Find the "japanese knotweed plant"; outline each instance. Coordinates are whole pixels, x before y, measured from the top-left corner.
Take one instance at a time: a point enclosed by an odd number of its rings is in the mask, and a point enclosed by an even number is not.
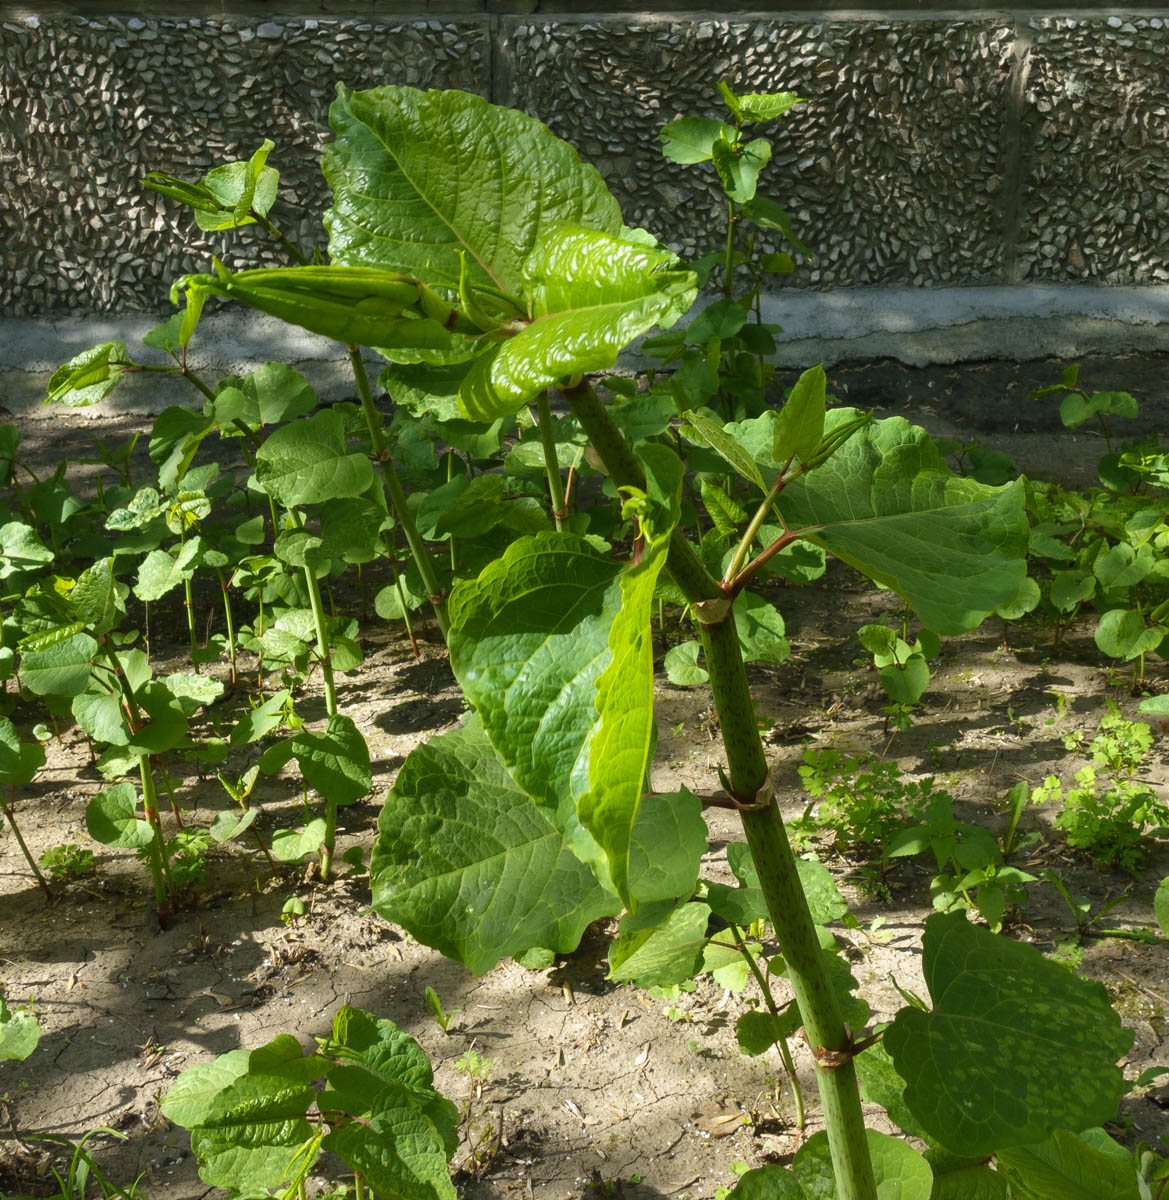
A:
[[[624,553],[565,528],[520,537],[448,596],[430,591],[472,714],[463,725],[411,753],[385,803],[371,865],[375,908],[477,973],[509,955],[535,962],[574,949],[590,921],[623,914],[610,960],[615,973],[636,954],[658,967],[653,947],[689,943],[695,965],[714,906],[697,875],[705,837],[699,797],[655,794],[647,785],[655,748],[652,613],[658,594],[683,601],[696,618],[723,742],[722,802],[740,813],[756,885],[782,953],[804,1033],[814,1055],[826,1130],[797,1171],[743,1179],[742,1196],[824,1196],[871,1200],[881,1193],[927,1200],[935,1173],[986,1193],[989,1156],[1029,1153],[1112,1117],[1124,1081],[1115,1062],[1132,1043],[1099,986],[1079,981],[1032,949],[973,926],[961,912],[928,919],[923,964],[934,1008],[907,1006],[873,1046],[868,1093],[932,1148],[929,1161],[907,1145],[865,1131],[857,1080],[858,1053],[873,1037],[847,1027],[774,796],[734,620],[761,568],[799,541],[832,553],[901,595],[937,634],[966,632],[1019,590],[1027,535],[1020,484],[994,488],[949,474],[927,434],[898,418],[877,422],[849,409],[827,409],[823,370],[808,371],[783,409],[726,427],[712,415],[678,414],[748,487],[754,517],[716,574],[681,521],[684,466],[669,437],[620,428],[592,384],[635,337],[678,320],[696,299],[697,278],[647,232],[628,229],[599,174],[534,119],[466,94],[388,87],[353,93],[342,87],[330,113],[335,136],[322,161],[334,198],[327,215],[329,265],[233,273],[223,267],[179,280],[187,336],[209,296],[233,299],[414,368],[412,386],[486,423],[537,405],[550,478],[560,473],[559,448],[543,393],[556,388],[634,533]],[[316,480],[350,469],[337,454],[313,461]],[[373,407],[362,359],[351,353],[364,410]],[[384,468],[390,456],[374,436],[373,456]]]

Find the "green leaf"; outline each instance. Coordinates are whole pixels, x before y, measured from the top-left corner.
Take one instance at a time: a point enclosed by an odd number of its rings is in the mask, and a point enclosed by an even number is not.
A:
[[[98,636],[108,633],[124,610],[120,605],[119,588],[114,576],[112,559],[100,559],[82,573],[70,595],[70,600],[76,617],[87,625],[92,633]]]
[[[85,632],[75,632],[61,640],[48,644],[43,650],[29,650],[21,656],[20,677],[24,686],[37,695],[75,696],[84,691],[89,679],[92,660],[98,649],[97,642]]]
[[[745,1012],[736,1022],[736,1036],[741,1051],[748,1056],[758,1056],[763,1054],[781,1039],[791,1034],[790,1023],[783,1019],[783,1014],[776,1017],[764,1010]]]
[[[1167,631],[1161,625],[1147,626],[1143,614],[1137,610],[1112,609],[1102,615],[1093,638],[1099,649],[1106,655],[1126,662],[1158,648]]]
[[[71,709],[74,718],[90,738],[101,744],[125,746],[129,740],[129,730],[126,721],[120,695],[110,693],[91,680],[86,690],[73,698]]]
[[[208,830],[209,835],[216,843],[223,843],[233,840],[249,829],[259,815],[259,809],[250,808],[242,811],[225,810],[218,813]]]
[[[1041,593],[1039,586],[1034,579],[1025,576],[1021,582],[1018,591],[1011,599],[997,606],[995,612],[1001,619],[1010,621],[1019,619],[1028,612],[1032,611],[1040,603]]]
[[[374,908],[387,919],[402,925],[416,938],[482,975],[502,957],[516,956],[533,947],[549,947],[561,953],[574,949],[589,922],[619,912],[619,901],[599,885],[591,871],[571,850],[572,835],[562,832],[505,771],[477,721],[433,739],[410,754],[383,806],[370,867]]]
[[[780,232],[793,247],[810,260],[813,256],[811,250],[794,233],[789,215],[778,203],[765,196],[756,196],[751,202],[743,207],[743,215],[760,227]]]
[[[100,402],[118,385],[122,377],[122,368],[110,364],[126,361],[125,342],[114,340],[96,346],[76,356],[57,370],[49,381],[46,403],[63,403],[71,407],[84,407]]]
[[[453,1104],[434,1089],[431,1067],[419,1044],[390,1021],[375,1019],[370,1014],[345,1006],[338,1013],[333,1025],[333,1039],[326,1049],[342,1058],[341,1064],[329,1070],[329,1086],[317,1102],[334,1127],[322,1142],[325,1149],[335,1152],[351,1168],[361,1171],[378,1195],[397,1200],[456,1200],[446,1163],[457,1149],[459,1113]],[[341,1113],[354,1119],[342,1122],[335,1118]]]
[[[759,138],[738,146],[725,138],[717,138],[712,149],[712,158],[725,192],[729,199],[739,204],[746,204],[755,197],[758,175],[771,159],[771,144],[765,139]]]
[[[1096,589],[1096,582],[1094,576],[1078,571],[1053,571],[1050,595],[1052,605],[1062,612],[1068,612],[1074,609],[1078,604],[1092,598]]]
[[[674,162],[685,165],[711,161],[714,144],[720,138],[729,142],[735,138],[735,129],[724,122],[708,118],[681,118],[666,125],[659,132],[663,155]]]
[[[37,1047],[40,1037],[40,1028],[35,1015],[31,1010],[24,1009],[14,1012],[9,1009],[3,996],[0,994],[0,1061],[23,1061],[29,1057]]]
[[[270,850],[274,858],[284,863],[299,863],[306,857],[319,851],[324,843],[327,831],[326,821],[322,818],[317,818],[308,822],[303,829],[289,829],[276,831],[272,837]]]
[[[617,235],[621,228],[620,210],[596,170],[581,163],[577,152],[536,120],[515,110],[494,106],[473,95],[456,91],[420,91],[399,86],[351,92],[341,85],[329,117],[336,136],[325,148],[321,167],[334,192],[334,203],[325,216],[331,260],[341,264],[374,266],[416,274],[428,282],[456,289],[464,256],[475,288],[491,287],[519,297],[525,284],[523,267],[544,233],[557,225],[572,224]]]
[[[743,593],[736,601],[733,612],[738,637],[745,662],[783,663],[790,654],[790,645],[785,636],[785,624],[782,616],[774,605],[753,593]]]
[[[743,121],[756,122],[768,121],[783,115],[797,104],[805,102],[804,98],[788,92],[760,94],[752,93],[740,95],[737,98]]]
[[[133,588],[134,594],[139,600],[152,603],[161,598],[194,574],[200,545],[197,540],[193,539],[183,545],[176,556],[162,549],[152,550],[140,565],[137,582]]]
[[[196,320],[208,295],[233,300],[320,335],[348,343],[385,347],[405,347],[414,350],[448,351],[452,343],[448,326],[455,318],[449,305],[417,281],[389,271],[336,265],[269,268],[232,272],[215,262],[216,273],[184,275],[171,288],[171,302],[177,304],[180,291],[185,293],[187,308],[180,339],[189,338],[188,323]]]
[[[996,1156],[999,1162],[1012,1171],[1039,1200],[1139,1200],[1137,1173],[1129,1153],[1115,1143],[1111,1143],[1114,1153],[1093,1146],[1084,1136],[1058,1129],[1044,1142],[1002,1150]]]
[[[244,713],[231,731],[230,744],[234,746],[248,744],[259,740],[280,726],[284,719],[284,706],[288,701],[290,693],[286,689],[276,693],[256,707]]]
[[[55,556],[51,550],[43,544],[34,528],[19,521],[9,521],[0,527],[0,578],[5,579],[20,571],[35,570],[53,561]]]
[[[10,788],[23,786],[31,781],[45,761],[45,749],[37,742],[22,744],[12,723],[7,717],[0,717],[0,783]]]
[[[563,227],[544,232],[524,266],[523,281],[533,320],[528,325],[474,362],[459,390],[459,404],[465,416],[479,421],[508,415],[566,377],[611,368],[622,348],[657,324],[667,328],[694,303],[697,277],[683,269],[670,251],[595,230]]]
[[[1111,1118],[1123,1089],[1123,1075],[1115,1063],[1131,1046],[1133,1034],[1123,1029],[1101,985],[1077,978],[1030,946],[999,937],[968,923],[963,913],[932,915],[926,923],[922,966],[935,1010],[901,1009],[884,1042],[906,1084],[905,1100],[913,1115],[938,1143],[955,1153],[975,1157],[1044,1139],[1056,1128],[1080,1129]]]
[[[308,1082],[322,1075],[329,1064],[317,1055],[304,1056],[296,1039],[286,1033],[256,1051],[237,1050],[183,1072],[159,1105],[166,1117],[191,1131],[191,1143],[202,1181],[212,1186],[237,1191],[276,1188],[290,1181],[300,1149],[313,1140],[316,1132],[305,1116],[317,1095]]]
[[[130,782],[123,782],[103,791],[88,802],[85,815],[86,825],[89,835],[102,844],[120,848],[136,849],[150,845],[155,839],[154,828],[146,821],[138,817],[138,797],[136,788]]]
[[[675,906],[668,904],[647,906],[637,914],[627,913],[620,922],[617,936],[610,946],[608,979],[617,982],[632,982],[642,987],[668,987],[685,981],[698,972],[701,961],[711,909],[706,904],[691,902]]]
[[[665,655],[663,664],[669,681],[676,686],[687,687],[696,686],[706,682],[709,678],[709,673],[697,663],[703,647],[696,641],[690,641],[673,646]]]
[[[874,1173],[877,1200],[930,1200],[934,1173],[924,1158],[905,1142],[873,1130],[865,1130]],[[798,1151],[792,1163],[792,1168],[810,1200],[834,1200],[837,1194],[826,1132],[821,1131],[808,1140]]]
[[[733,433],[724,428],[725,424],[720,417],[709,409],[695,409],[686,412],[683,417],[690,429],[694,431],[700,441],[714,450],[742,477],[753,483],[762,491],[769,490],[752,455],[736,438]]]
[[[323,734],[301,729],[290,738],[271,747],[260,759],[259,768],[266,773],[274,773],[295,757],[306,783],[322,796],[342,806],[351,804],[368,793],[372,786],[371,767],[367,743],[351,718],[340,713],[329,718],[327,729]]]
[[[914,653],[903,664],[891,663],[881,668],[878,673],[881,684],[890,699],[899,704],[916,705],[929,686],[930,672],[924,657]]]
[[[190,717],[201,707],[213,704],[225,694],[225,683],[208,676],[181,672],[169,674],[159,681],[176,699],[185,716]]]
[[[702,815],[702,804],[697,796],[684,788],[676,793],[650,793],[642,798],[631,830],[629,860],[629,890],[640,904],[668,900],[677,901],[693,893],[702,857],[707,848],[708,830]]]
[[[196,221],[200,229],[209,232],[241,227],[255,222],[249,211],[253,209],[262,216],[266,215],[276,198],[279,179],[278,171],[265,165],[268,155],[275,145],[271,140],[266,139],[250,160],[227,163],[212,169],[203,176],[202,185],[221,207],[221,211],[210,212],[200,206],[195,208]]]
[[[173,693],[161,681],[152,681],[135,690],[135,695],[143,720],[142,725],[132,733],[126,745],[128,751],[133,754],[160,754],[181,744],[186,737],[187,721],[182,705]]]
[[[773,457],[776,464],[783,464],[793,457],[803,463],[810,463],[823,438],[826,412],[827,378],[822,365],[806,370],[792,388],[776,423]]]
[[[391,1084],[379,1091],[370,1111],[358,1121],[348,1121],[332,1129],[322,1141],[323,1148],[336,1154],[350,1167],[361,1174],[375,1194],[388,1200],[456,1200],[457,1196],[447,1165],[449,1156],[435,1127],[407,1089]],[[333,1104],[341,1093],[329,1092],[322,1097],[322,1103]]]
[[[904,1095],[906,1084],[899,1074],[883,1042],[878,1042],[863,1051],[854,1060],[863,1098],[867,1101],[878,1104],[885,1110],[891,1121],[909,1135],[928,1141],[928,1135],[905,1104]]]
[[[327,408],[311,417],[296,421],[277,430],[266,440],[256,455],[256,477],[262,488],[279,502],[289,507],[363,495],[374,481],[372,465],[366,453],[346,451],[344,417],[339,413]]]
[[[221,386],[210,406],[209,414],[227,436],[243,436],[233,422],[240,421],[251,430],[287,421],[311,412],[316,404],[315,394],[305,377],[282,363],[270,362],[241,378],[231,378],[227,386]]]
[[[635,820],[655,740],[653,717],[653,667],[652,604],[657,580],[667,556],[669,537],[679,517],[683,464],[665,445],[645,444],[640,456],[647,480],[647,493],[628,499],[624,512],[635,513],[645,546],[641,559],[620,576],[621,605],[607,634],[611,660],[598,679],[595,700],[598,724],[588,746],[588,790],[577,799],[579,820],[605,850],[614,887],[631,911],[637,906],[628,879],[631,828]]]
[[[1154,911],[1157,922],[1163,934],[1169,938],[1169,876],[1161,880],[1154,897]]]
[[[789,1169],[772,1164],[752,1170],[743,1175],[730,1194],[731,1200],[816,1200],[803,1187],[798,1177]]]
[[[868,424],[848,440],[824,465],[788,485],[777,501],[791,529],[807,528],[807,537],[912,603],[926,627],[943,634],[959,633],[973,627],[1000,604],[1014,596],[1024,575],[1027,535],[1021,482],[994,489],[949,473],[927,433],[898,417]],[[853,409],[833,409],[826,419],[826,433],[857,416]]]
[[[729,298],[723,298],[707,306],[698,314],[685,331],[684,335],[686,343],[697,346],[705,346],[714,339],[725,339],[733,337],[740,332],[746,322],[747,312],[741,303]]]
[[[938,1164],[934,1163],[934,1188],[930,1200],[1006,1200],[1011,1193],[1005,1175],[981,1163],[965,1165],[952,1170],[943,1171]]]
[[[597,680],[611,660],[608,633],[621,601],[621,564],[604,558],[575,535],[546,533],[516,541],[475,580],[458,584],[449,600],[451,666],[515,782],[539,803],[557,808],[569,794],[569,780],[583,761],[597,716],[595,702]]]

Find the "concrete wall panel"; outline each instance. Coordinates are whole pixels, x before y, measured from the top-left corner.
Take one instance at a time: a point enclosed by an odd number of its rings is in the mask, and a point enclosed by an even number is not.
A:
[[[320,216],[329,196],[318,166],[320,146],[328,135],[327,110],[339,80],[356,89],[388,82],[487,91],[490,54],[486,19],[398,21],[162,19],[77,16],[4,22],[0,27],[0,223],[4,232],[0,271],[0,306],[7,317],[65,310],[160,311],[171,280],[183,272],[203,268],[230,244],[232,263],[245,266],[278,261],[265,237],[246,230],[228,235],[200,235],[188,210],[140,187],[137,181],[151,169],[196,179],[218,162],[249,156],[267,136],[277,143],[269,162],[281,172],[281,199],[270,216],[294,238],[325,248]]]
[[[720,245],[723,202],[711,167],[682,167],[663,160],[657,130],[678,115],[726,116],[715,83],[722,78],[741,91],[793,90],[810,101],[759,132],[774,141],[774,159],[762,177],[762,190],[787,207],[800,234],[819,254],[792,282],[815,287],[896,284],[994,283],[1003,280],[1005,125],[1014,49],[1013,26],[994,21],[795,22],[782,20],[535,21],[519,17],[504,24],[500,40],[503,99],[541,118],[599,167],[622,204],[627,222],[644,225],[688,257]]]
[[[1025,128],[1018,280],[1156,284],[1169,281],[1169,18],[1114,16],[1032,18],[1023,124]]]

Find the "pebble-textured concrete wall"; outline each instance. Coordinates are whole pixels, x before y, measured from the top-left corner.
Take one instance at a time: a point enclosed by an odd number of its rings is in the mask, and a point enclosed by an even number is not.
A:
[[[0,28],[0,219],[3,230],[0,316],[28,316],[65,309],[168,311],[168,283],[185,271],[207,268],[211,254],[225,254],[239,267],[281,262],[263,234],[200,234],[189,210],[140,186],[139,181],[151,169],[195,180],[219,162],[248,157],[269,136],[277,145],[268,162],[280,171],[280,202],[269,216],[304,246],[326,246],[320,217],[330,198],[318,164],[337,81],[355,88],[387,83],[484,91],[491,51],[482,19],[379,22],[301,18],[293,20],[86,18],[5,20]]]
[[[1157,16],[963,14],[812,18],[805,15],[515,16],[463,11],[429,17],[216,17],[10,16],[0,24],[0,316],[28,316],[64,310],[162,311],[170,279],[228,249],[238,265],[274,260],[260,238],[199,234],[176,205],[140,188],[137,181],[152,168],[195,178],[217,162],[246,156],[268,135],[283,184],[274,219],[302,242],[324,245],[318,216],[329,199],[316,162],[337,81],[356,88],[391,83],[471,89],[539,116],[603,170],[631,223],[644,225],[688,256],[716,246],[723,216],[710,168],[677,167],[661,159],[656,131],[677,114],[721,114],[714,83],[722,77],[743,90],[795,90],[809,101],[769,130],[776,153],[763,181],[819,255],[791,281],[804,287],[921,286],[1053,282],[1151,284],[1169,281],[1169,23]]]

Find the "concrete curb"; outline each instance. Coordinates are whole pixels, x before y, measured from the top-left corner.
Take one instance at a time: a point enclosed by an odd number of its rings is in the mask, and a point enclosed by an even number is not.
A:
[[[789,368],[887,357],[914,366],[986,359],[1030,360],[1048,357],[1071,358],[1088,354],[1169,351],[1169,286],[1121,288],[1019,286],[940,289],[887,288],[830,292],[788,291],[764,297],[764,317],[785,329],[779,337],[778,364]],[[344,347],[260,314],[226,308],[205,317],[190,349],[189,364],[212,384],[227,374],[244,374],[268,361],[283,361],[305,375],[323,400],[353,395],[352,379]],[[61,413],[41,406],[50,376],[57,367],[90,346],[112,339],[123,339],[139,362],[165,362],[165,356],[141,348],[141,338],[158,319],[137,314],[123,317],[100,316],[0,321],[0,403],[13,414],[50,419]],[[190,404],[195,393],[180,381],[139,374],[128,378],[102,405],[76,411],[78,418],[157,412],[172,404]],[[628,370],[648,365],[633,349],[620,360]],[[380,358],[370,355],[371,372],[376,375]]]

